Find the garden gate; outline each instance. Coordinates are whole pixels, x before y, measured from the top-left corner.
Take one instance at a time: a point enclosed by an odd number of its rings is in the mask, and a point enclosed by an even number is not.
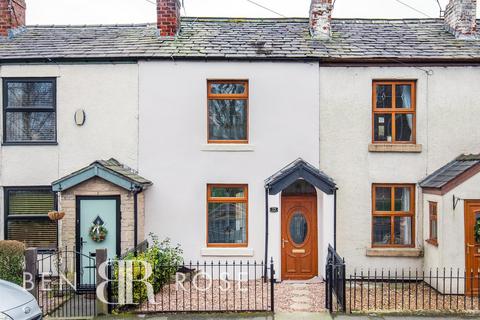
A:
[[[326,308],[331,312],[335,311],[344,312],[346,311],[346,267],[344,259],[340,257],[334,248],[329,245],[326,266]]]
[[[65,248],[61,250],[60,249],[47,253],[39,253],[36,263],[36,296],[44,316],[60,318],[79,318],[94,317],[96,314],[96,265],[95,254],[85,255],[79,252]]]

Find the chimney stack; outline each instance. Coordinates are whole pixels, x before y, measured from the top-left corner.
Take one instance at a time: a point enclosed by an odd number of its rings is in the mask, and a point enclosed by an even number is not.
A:
[[[180,11],[181,5],[180,0],[157,0],[157,27],[159,31],[160,36],[165,37],[172,37],[176,36],[179,30],[180,26]]]
[[[310,33],[314,39],[322,40],[326,40],[330,39],[331,35],[331,22],[332,18],[331,16],[333,8],[332,0],[311,0],[310,15]]]
[[[26,6],[25,0],[0,0],[0,36],[7,36],[12,35],[16,28],[20,28],[25,26],[25,22]]]
[[[446,27],[448,31],[455,35],[456,39],[468,40],[475,39],[477,31],[476,22],[476,0],[450,0],[445,10],[444,18]]]

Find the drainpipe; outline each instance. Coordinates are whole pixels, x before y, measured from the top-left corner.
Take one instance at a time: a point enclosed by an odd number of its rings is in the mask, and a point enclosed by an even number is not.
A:
[[[265,251],[264,264],[265,262],[264,271],[264,280],[266,283],[268,272],[267,274],[268,256],[268,248],[269,228],[269,213],[268,215],[269,207],[268,197],[269,193],[269,187],[265,185]]]
[[[134,205],[134,244],[135,256],[136,254],[136,249],[138,245],[138,195],[141,191],[142,193],[142,188],[138,186],[133,187]]]
[[[337,188],[335,188],[334,191],[334,248],[336,252],[337,245],[336,247],[337,241]]]

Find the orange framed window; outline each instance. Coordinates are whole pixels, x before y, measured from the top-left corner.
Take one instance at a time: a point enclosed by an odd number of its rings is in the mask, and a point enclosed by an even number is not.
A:
[[[416,81],[373,81],[373,106],[372,123],[373,127],[372,134],[372,139],[373,143],[416,143]]]
[[[207,187],[207,246],[216,247],[246,247],[248,244],[248,186],[243,184],[209,184]]]
[[[208,143],[248,143],[248,107],[249,91],[248,80],[207,80],[208,111]]]
[[[426,241],[434,245],[438,245],[438,226],[437,203],[435,202],[429,202],[429,239]]]
[[[372,189],[372,214],[372,247],[414,247],[415,221],[415,185],[411,184],[373,184]]]

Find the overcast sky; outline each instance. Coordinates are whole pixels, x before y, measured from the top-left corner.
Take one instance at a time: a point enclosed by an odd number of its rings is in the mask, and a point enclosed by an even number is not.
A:
[[[152,22],[156,20],[155,5],[155,0],[27,0],[27,24],[99,24]],[[387,18],[401,18],[408,17],[419,18],[425,16],[398,2],[402,2],[411,6],[431,17],[439,17],[439,8],[436,0],[336,0],[334,12],[334,17]],[[185,10],[181,14],[191,16],[238,17],[278,17],[278,16],[249,2],[249,0],[184,0]],[[253,0],[283,15],[290,17],[307,17],[311,0]],[[443,9],[449,0],[439,0]]]

